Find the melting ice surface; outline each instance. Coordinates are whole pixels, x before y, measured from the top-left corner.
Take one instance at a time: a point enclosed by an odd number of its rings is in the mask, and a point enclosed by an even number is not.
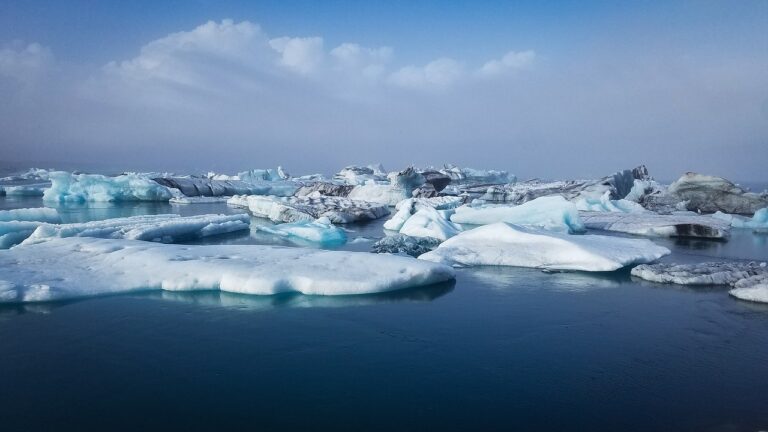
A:
[[[539,228],[555,231],[576,232],[584,232],[584,227],[579,217],[576,205],[559,196],[551,196],[549,197],[541,197],[517,206],[509,205],[497,205],[463,206],[456,209],[456,213],[451,216],[451,221],[462,224],[484,225],[502,222]]]

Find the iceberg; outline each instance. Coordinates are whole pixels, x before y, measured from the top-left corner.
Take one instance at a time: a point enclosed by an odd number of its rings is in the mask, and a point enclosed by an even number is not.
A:
[[[410,217],[419,210],[423,208],[428,208],[440,210],[446,210],[453,209],[461,205],[462,200],[458,197],[448,196],[443,197],[421,198],[411,198],[400,201],[395,207],[397,211],[395,215],[390,220],[386,221],[383,227],[388,230],[399,231]]]
[[[448,219],[453,210],[439,210],[430,207],[426,207],[420,209],[405,221],[399,231],[401,233],[413,237],[429,237],[444,241],[458,234],[463,230],[461,226],[452,222]]]
[[[516,181],[515,176],[510,176],[507,171],[487,170],[481,170],[469,168],[460,168],[453,165],[447,165],[439,172],[449,177],[452,182],[459,183],[504,184]]]
[[[48,180],[50,171],[51,172],[55,170],[35,168],[31,168],[26,171],[18,174],[0,178],[0,181],[8,182],[9,181]]]
[[[43,200],[50,202],[106,202],[129,201],[168,201],[173,195],[170,189],[157,183],[148,177],[138,174],[127,174],[111,177],[95,174],[73,174],[66,172],[58,171],[48,174],[52,182],[52,186],[44,191]]]
[[[387,178],[387,174],[381,165],[364,167],[358,166],[347,166],[333,176],[333,179],[341,182],[347,185],[362,185],[371,181],[376,182],[385,182]]]
[[[410,167],[402,171],[388,174],[389,184],[385,184],[369,181],[362,185],[358,185],[349,192],[348,198],[393,206],[404,199],[412,197],[414,191],[425,183],[425,178],[413,168]]]
[[[226,202],[230,205],[247,209],[256,217],[268,218],[274,222],[288,222],[311,221],[325,216],[333,223],[350,223],[377,219],[389,214],[389,209],[384,205],[338,197],[324,196],[315,193],[304,197],[282,197],[252,195],[248,196],[234,196]]]
[[[596,212],[579,212],[580,218],[586,228],[604,230],[644,236],[659,237],[689,237],[719,239],[728,239],[730,235],[730,227],[728,223],[711,217],[694,214],[681,214],[661,215],[650,212],[644,213]]]
[[[344,230],[333,225],[328,217],[322,217],[312,221],[302,221],[290,223],[285,223],[271,226],[265,225],[254,225],[254,229],[283,237],[296,238],[329,247],[341,245],[347,242],[347,236]]]
[[[442,242],[438,239],[429,237],[413,237],[398,233],[392,235],[386,236],[373,244],[372,249],[373,254],[374,253],[406,254],[410,256],[417,257],[434,249]]]
[[[52,208],[21,208],[23,209],[5,210],[0,210],[0,221],[33,221],[51,223],[58,223],[62,221],[57,210]]]
[[[51,186],[47,183],[43,184],[31,184],[27,185],[5,186],[0,186],[0,189],[8,196],[43,196],[44,190]]]
[[[599,199],[591,198],[581,198],[575,201],[576,208],[581,211],[600,212],[642,213],[648,213],[649,211],[637,203],[626,199],[612,200],[611,201],[609,192],[605,192]]]
[[[505,205],[494,205],[490,204],[475,206],[464,206],[457,208],[455,213],[450,218],[454,223],[477,225],[484,225],[502,222],[556,231],[564,231],[576,233],[585,231],[575,204],[560,196],[550,196],[548,197],[541,197],[517,206]]]
[[[162,185],[172,189],[176,190],[185,196],[193,197],[200,196],[229,196],[246,194],[269,195],[289,196],[293,195],[299,186],[297,183],[290,181],[264,181],[251,183],[239,180],[216,180],[207,178],[187,177],[161,177],[152,179]]]
[[[762,208],[768,207],[768,193],[759,194],[748,192],[726,179],[719,177],[688,172],[668,187],[668,194],[681,201],[685,201],[687,210],[708,213],[713,213],[718,211],[731,214],[753,214]]]
[[[594,235],[573,235],[523,227],[501,222],[466,231],[444,242],[434,250],[418,257],[422,260],[462,266],[482,265],[527,267],[551,270],[611,271],[630,265],[651,262],[671,252],[667,249],[645,239],[634,239]]]
[[[350,185],[327,182],[317,182],[302,186],[296,190],[294,196],[307,196],[316,193],[325,196],[332,196],[347,197],[354,186]]]
[[[708,263],[686,264],[662,263],[647,265],[641,265],[632,269],[631,274],[639,278],[653,282],[683,285],[727,285],[732,287],[728,294],[739,299],[756,302],[768,302],[768,264],[764,262],[760,263],[752,262],[706,262]]]
[[[294,292],[310,295],[346,295],[376,293],[428,285],[453,279],[454,273],[449,267],[405,257],[354,252],[331,251],[255,245],[186,246],[128,240],[85,238],[59,238],[36,244],[18,246],[0,253],[0,302],[11,303],[48,301],[143,290],[189,291],[198,290],[217,290],[242,294],[265,295]]]
[[[768,208],[762,208],[755,212],[755,213],[751,219],[743,216],[727,214],[718,211],[711,216],[712,217],[728,223],[735,228],[746,228],[760,230],[768,229]]]
[[[254,169],[237,173],[236,179],[249,183],[259,183],[265,181],[277,181],[290,179],[290,175],[280,166],[276,169]]]
[[[250,218],[247,214],[229,215],[204,215],[183,217],[175,214],[153,215],[135,216],[80,223],[62,224],[40,224],[22,244],[26,245],[46,241],[52,238],[87,237],[142,240],[168,243],[222,234],[249,229]]]

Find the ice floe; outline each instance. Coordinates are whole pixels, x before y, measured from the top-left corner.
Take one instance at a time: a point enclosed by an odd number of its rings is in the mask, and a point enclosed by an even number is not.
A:
[[[445,210],[454,209],[461,205],[461,198],[452,196],[443,196],[445,197],[421,198],[411,198],[400,201],[395,207],[397,211],[393,217],[384,224],[384,229],[395,231],[399,231],[408,219],[419,210],[425,208],[429,208],[439,210]],[[445,214],[443,216],[447,218],[451,215]]]
[[[587,197],[576,200],[574,202],[578,210],[582,211],[601,212],[643,213],[648,213],[649,211],[637,203],[626,199],[611,200],[609,192],[605,192],[600,198],[589,198]]]
[[[112,177],[96,174],[73,174],[61,171],[49,173],[52,184],[50,188],[45,190],[43,197],[44,201],[55,202],[108,202],[131,201],[168,201],[173,195],[170,189],[157,183],[148,177],[138,174],[126,174]]]
[[[43,208],[27,208],[8,210],[0,210],[0,221],[33,221],[51,223],[59,223],[61,219],[57,209],[41,207]]]
[[[655,237],[692,237],[722,239],[727,239],[730,235],[730,223],[714,218],[690,213],[680,214],[661,215],[650,212],[623,213],[619,212],[579,212],[580,218],[586,228],[626,233],[630,234]]]
[[[126,217],[79,223],[63,224],[43,224],[37,227],[34,231],[22,244],[29,244],[44,241],[53,238],[76,237],[90,237],[120,239],[127,239],[163,242],[167,243],[222,234],[249,229],[250,218],[247,214],[228,215],[203,215],[183,217],[175,214],[166,214],[162,215],[147,215]]]
[[[475,206],[464,206],[457,208],[455,213],[451,217],[451,221],[462,224],[484,225],[502,222],[556,231],[564,231],[573,233],[582,232],[586,230],[579,217],[579,213],[575,204],[560,196],[550,196],[536,199],[517,206],[507,205],[496,205],[490,204]]]
[[[322,196],[318,194],[303,197],[279,197],[250,195],[252,196],[234,196],[226,202],[230,205],[247,209],[255,216],[267,218],[275,222],[287,222],[310,221],[326,216],[332,223],[349,223],[377,219],[389,214],[389,210],[386,205],[354,200],[340,197]]]
[[[328,217],[321,217],[316,220],[308,221],[302,221],[272,225],[254,225],[254,229],[283,237],[295,238],[320,244],[320,245],[329,247],[336,246],[346,243],[347,239],[346,232],[342,229],[333,225]]]
[[[203,204],[222,203],[226,203],[230,197],[228,196],[194,196],[190,197],[186,196],[178,196],[170,199],[169,202],[173,204],[182,204],[186,205],[195,204]]]
[[[706,263],[686,264],[662,263],[638,266],[632,269],[631,275],[654,282],[684,285],[728,285],[734,288],[728,292],[733,296],[740,299],[758,302],[768,302],[768,265],[764,262],[760,263],[752,262],[704,262]]]
[[[59,213],[55,209],[49,208],[21,208],[23,209],[6,210],[0,211],[0,249],[7,249],[21,242],[31,235],[40,225],[47,223],[58,223],[61,221]]]
[[[574,235],[518,226],[502,222],[481,227],[464,232],[444,242],[434,250],[418,257],[424,260],[462,266],[485,265],[527,267],[554,270],[611,271],[630,265],[651,262],[671,252],[667,249],[645,239],[633,239],[594,235]]]
[[[255,245],[186,246],[136,241],[88,238],[60,238],[36,244],[19,246],[0,252],[0,302],[24,302],[47,301],[88,296],[160,289],[172,291],[217,290],[237,293],[267,295],[288,292],[296,292],[311,295],[345,295],[384,292],[436,283],[454,279],[450,267],[404,257],[356,252],[330,251]]]
[[[44,192],[51,184],[46,183],[44,184],[33,184],[10,186],[0,186],[5,195],[10,196],[43,196]]]
[[[397,234],[389,235],[379,240],[372,245],[372,252],[377,253],[404,254],[411,256],[416,257],[435,249],[442,241],[438,239],[429,237],[413,237],[398,233]]]

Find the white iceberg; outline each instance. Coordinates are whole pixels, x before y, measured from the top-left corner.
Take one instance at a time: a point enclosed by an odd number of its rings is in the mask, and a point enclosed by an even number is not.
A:
[[[230,205],[247,209],[255,216],[269,219],[275,222],[288,222],[311,221],[325,216],[333,223],[350,223],[377,219],[389,214],[389,210],[386,205],[354,200],[342,197],[324,196],[314,193],[307,196],[299,197],[282,197],[252,195],[248,196],[234,196],[226,202]]]
[[[50,188],[45,190],[43,197],[44,201],[55,202],[108,202],[131,201],[168,201],[174,194],[166,187],[159,184],[146,176],[138,174],[125,174],[113,177],[95,174],[73,174],[66,172],[59,171],[49,173],[52,184]]]
[[[414,237],[429,237],[444,241],[462,232],[462,227],[448,219],[453,210],[437,210],[428,206],[419,210],[408,218],[403,224],[399,231],[402,234]]]
[[[387,174],[381,164],[377,164],[364,167],[351,165],[344,168],[332,177],[334,180],[339,181],[347,185],[362,185],[371,181],[376,182],[385,182],[387,179]]]
[[[462,224],[481,225],[493,224],[499,222],[503,222],[555,231],[559,231],[575,233],[585,231],[584,226],[581,221],[576,206],[561,196],[549,196],[538,198],[517,206],[505,205],[494,205],[464,206],[457,208],[455,213],[451,217],[451,221]]]
[[[552,270],[612,271],[630,265],[651,262],[671,252],[667,249],[657,245],[646,239],[634,239],[594,235],[573,235],[517,226],[501,222],[481,227],[462,233],[442,243],[438,248],[419,257],[424,260],[462,266],[484,265],[529,267]]]
[[[31,184],[27,185],[5,186],[0,186],[5,195],[10,196],[43,196],[44,192],[50,185],[46,183],[44,184]]]
[[[693,237],[719,239],[727,239],[730,235],[730,227],[728,223],[721,220],[688,212],[665,215],[661,215],[653,213],[589,212],[580,212],[580,218],[586,228],[626,233],[636,235],[656,237]]]
[[[442,169],[438,171],[450,177],[453,182],[460,183],[502,184],[504,184],[517,181],[515,176],[510,176],[507,171],[497,170],[483,170],[468,168],[461,168],[451,165],[447,165]]]
[[[163,215],[149,215],[125,217],[80,223],[62,224],[43,224],[37,227],[22,244],[26,245],[41,242],[54,238],[77,237],[91,237],[117,239],[127,239],[166,242],[167,243],[234,232],[249,229],[250,218],[247,214],[227,215],[203,215],[182,217],[173,213]]]
[[[408,219],[419,210],[423,208],[430,208],[440,210],[446,210],[453,209],[461,205],[462,198],[453,196],[442,196],[444,197],[422,198],[411,198],[400,201],[395,207],[397,211],[395,215],[384,224],[383,228],[394,231],[399,231]]]
[[[189,291],[196,290],[215,290],[246,294],[268,295],[289,292],[296,292],[311,295],[343,295],[377,293],[432,284],[454,279],[453,271],[449,267],[403,257],[356,252],[331,251],[256,245],[185,246],[137,241],[87,238],[62,238],[31,245],[24,245],[0,252],[0,301],[8,303],[46,301],[145,290]]]
[[[719,211],[710,216],[728,223],[735,228],[764,229],[768,229],[768,208],[763,208],[755,212],[752,218],[736,215],[723,213]]]
[[[57,210],[52,208],[21,208],[23,209],[4,210],[0,211],[0,221],[33,221],[51,223],[58,223],[62,221]]]
[[[347,236],[344,230],[333,225],[328,217],[321,217],[316,220],[310,221],[303,221],[273,225],[259,225],[254,227],[257,231],[261,231],[284,237],[295,238],[311,242],[317,243],[323,246],[337,246],[346,243]]]

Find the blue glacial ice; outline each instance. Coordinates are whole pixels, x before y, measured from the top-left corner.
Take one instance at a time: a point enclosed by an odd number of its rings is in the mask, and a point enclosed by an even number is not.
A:
[[[754,215],[750,218],[738,215],[729,214],[723,213],[719,211],[713,214],[711,217],[727,222],[734,228],[745,228],[759,230],[768,230],[768,208],[761,208],[754,213]]]
[[[0,211],[0,249],[7,249],[21,242],[34,232],[41,225],[47,223],[58,223],[61,221],[58,213],[55,209],[47,208],[27,208],[23,209],[8,210]]]
[[[125,174],[113,177],[96,174],[73,174],[61,171],[48,174],[52,183],[50,188],[45,190],[43,199],[48,202],[58,202],[62,203],[69,202],[109,202],[132,201],[167,201],[174,195],[170,189],[157,183],[145,175],[139,174]]]
[[[338,246],[346,243],[347,239],[346,232],[342,229],[333,225],[329,218],[322,217],[315,220],[300,221],[296,222],[273,225],[254,225],[254,229],[283,237],[299,239],[329,247]]]
[[[517,206],[509,205],[500,205],[486,204],[474,206],[468,205],[457,208],[455,213],[451,217],[451,221],[461,224],[484,225],[503,222],[555,231],[576,233],[586,231],[581,221],[575,204],[560,196],[548,196],[537,198]]]

